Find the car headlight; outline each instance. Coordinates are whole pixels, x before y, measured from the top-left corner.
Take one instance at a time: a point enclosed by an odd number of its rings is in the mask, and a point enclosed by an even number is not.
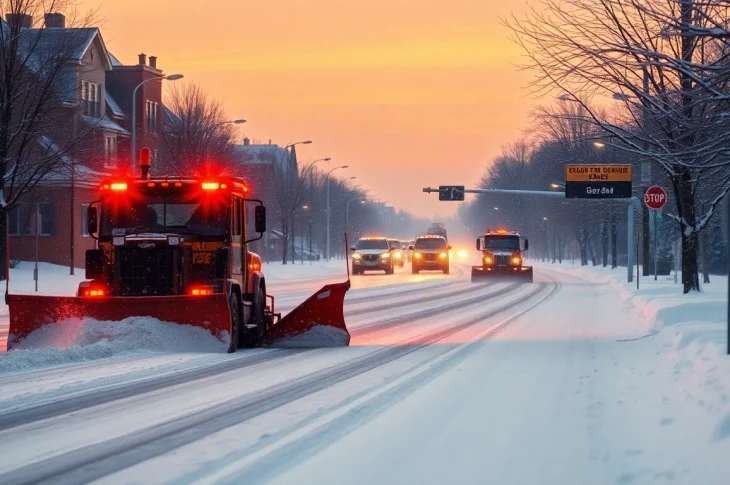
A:
[[[355,253],[352,255],[352,259],[359,260],[361,259],[361,255],[357,253]]]
[[[401,259],[402,255],[401,252],[395,252],[394,254],[394,258],[397,259]]]
[[[385,253],[380,255],[381,259],[386,259],[390,258],[390,253]]]
[[[414,252],[413,257],[416,259],[420,259],[422,256],[423,255],[419,252]]]
[[[446,252],[441,252],[443,253],[440,253],[439,257],[442,259],[446,259],[448,255]]]

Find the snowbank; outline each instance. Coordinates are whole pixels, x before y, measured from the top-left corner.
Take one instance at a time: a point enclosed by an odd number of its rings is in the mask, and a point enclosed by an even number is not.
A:
[[[297,336],[279,340],[273,347],[290,348],[334,347],[340,347],[349,345],[350,337],[348,333],[340,329],[323,325],[316,325],[306,332]]]
[[[134,317],[115,322],[73,319],[42,327],[28,335],[12,352],[0,354],[0,374],[38,368],[96,360],[166,352],[225,352],[227,345],[202,328],[165,322],[147,317]]]
[[[687,397],[713,415],[716,421],[714,440],[730,439],[730,358],[727,354],[727,277],[711,275],[709,284],[703,284],[701,293],[682,294],[682,285],[674,282],[674,276],[660,276],[656,282],[653,276],[640,278],[638,290],[635,282],[627,283],[626,278],[626,268],[583,267],[566,264],[558,265],[539,263],[535,266],[542,270],[568,272],[592,282],[603,283],[618,292],[628,310],[633,313],[644,326],[647,337],[662,338],[668,340],[666,356],[673,367],[674,378]]]

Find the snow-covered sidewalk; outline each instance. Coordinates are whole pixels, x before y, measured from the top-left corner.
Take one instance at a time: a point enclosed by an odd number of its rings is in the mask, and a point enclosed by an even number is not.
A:
[[[568,263],[559,264],[537,263],[536,267],[551,271],[570,273],[589,281],[604,283],[618,293],[625,307],[645,329],[642,338],[658,339],[661,343],[662,353],[672,367],[677,386],[682,390],[687,399],[702,407],[716,419],[714,440],[730,439],[730,357],[727,353],[727,276],[711,275],[709,284],[702,284],[702,293],[683,294],[681,283],[674,283],[674,276],[661,276],[655,281],[653,276],[641,277],[637,288],[636,279],[631,283],[627,282],[626,268],[582,267]]]

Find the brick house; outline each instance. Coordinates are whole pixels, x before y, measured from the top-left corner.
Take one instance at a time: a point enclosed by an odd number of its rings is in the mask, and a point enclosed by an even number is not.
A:
[[[36,252],[36,239],[39,261],[83,268],[86,249],[94,248],[94,240],[88,236],[86,229],[86,207],[97,198],[97,187],[102,178],[118,171],[128,172],[131,143],[131,100],[134,87],[143,80],[162,75],[152,57],[149,67],[141,55],[139,65],[125,66],[109,53],[98,28],[66,28],[64,15],[56,13],[45,15],[45,26],[40,38],[51,46],[71,36],[78,45],[68,67],[68,88],[59,93],[63,108],[69,110],[69,119],[78,120],[80,133],[84,133],[84,138],[75,151],[64,156],[65,168],[62,172],[49,174],[27,195],[10,215],[9,224],[11,260],[34,260]],[[161,119],[161,81],[150,81],[137,91],[137,147],[149,146],[156,155],[159,145],[158,129]],[[56,150],[52,133],[39,139],[42,150]],[[27,29],[32,30],[32,19],[27,19]]]

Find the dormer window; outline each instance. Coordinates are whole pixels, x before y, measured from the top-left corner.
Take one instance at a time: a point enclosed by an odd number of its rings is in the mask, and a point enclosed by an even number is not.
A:
[[[88,116],[97,117],[101,117],[101,84],[87,81],[82,81],[82,99],[84,114]]]

